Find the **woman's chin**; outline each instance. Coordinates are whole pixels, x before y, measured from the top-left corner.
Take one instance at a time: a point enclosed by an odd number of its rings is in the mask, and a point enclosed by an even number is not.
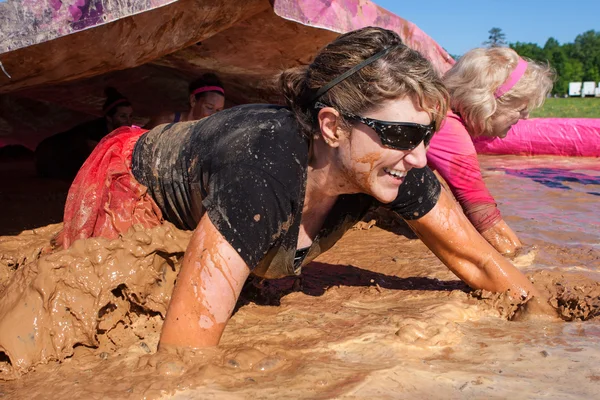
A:
[[[504,133],[503,133],[493,136],[500,139],[504,139],[507,135],[508,132]]]
[[[394,189],[388,188],[384,189],[380,189],[373,192],[371,195],[373,197],[379,202],[385,204],[391,203],[393,201],[397,198],[398,194],[398,186]]]

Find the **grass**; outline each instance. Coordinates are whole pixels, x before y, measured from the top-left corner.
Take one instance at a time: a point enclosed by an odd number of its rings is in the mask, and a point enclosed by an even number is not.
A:
[[[542,107],[533,111],[530,116],[533,118],[600,118],[600,98],[591,98],[593,97],[583,98],[548,98]]]

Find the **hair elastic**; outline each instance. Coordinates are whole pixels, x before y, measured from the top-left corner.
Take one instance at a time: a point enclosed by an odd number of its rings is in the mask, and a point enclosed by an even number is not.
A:
[[[316,101],[320,97],[342,81],[346,79],[350,76],[357,72],[361,69],[386,55],[390,50],[399,46],[398,44],[386,48],[382,50],[353,67],[346,71],[318,89],[316,93],[312,97],[308,103],[309,105]]]
[[[128,99],[124,98],[120,98],[112,103],[104,109],[104,113],[105,115],[109,113],[109,112],[120,104],[125,103],[129,103]]]
[[[225,93],[223,88],[216,86],[203,86],[205,87],[201,87],[194,90],[191,94],[194,95],[205,92],[219,92],[224,95]]]
[[[519,57],[519,61],[515,69],[511,73],[507,79],[494,93],[495,98],[499,98],[513,88],[523,76],[527,68],[528,64],[526,61]]]

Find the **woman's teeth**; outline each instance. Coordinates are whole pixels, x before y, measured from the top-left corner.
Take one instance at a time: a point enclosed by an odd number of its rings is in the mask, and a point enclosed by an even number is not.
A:
[[[397,178],[404,178],[406,174],[406,171],[402,171],[386,168],[384,168],[384,172],[385,172]]]

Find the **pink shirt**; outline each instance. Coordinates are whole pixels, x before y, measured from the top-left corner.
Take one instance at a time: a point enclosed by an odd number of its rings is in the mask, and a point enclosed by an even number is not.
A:
[[[449,111],[440,131],[434,135],[427,153],[428,164],[431,169],[437,171],[445,180],[456,198],[462,207],[465,214],[478,231],[483,232],[501,220],[501,216],[494,199],[486,187],[481,174],[476,151],[471,138],[462,119],[451,111]]]

